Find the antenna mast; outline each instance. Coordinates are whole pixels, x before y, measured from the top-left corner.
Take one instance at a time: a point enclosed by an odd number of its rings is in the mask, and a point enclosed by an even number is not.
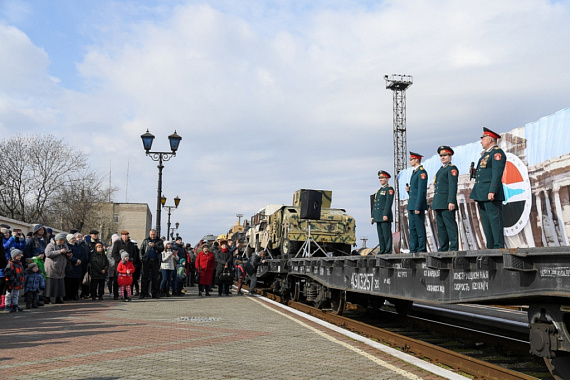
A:
[[[406,89],[413,84],[413,79],[411,75],[392,74],[391,76],[385,75],[384,78],[386,81],[386,88],[393,91],[393,123],[394,145],[394,164],[395,210],[394,220],[395,224],[395,232],[401,231],[401,225],[400,204],[398,177],[399,173],[407,167],[407,148],[406,125]]]

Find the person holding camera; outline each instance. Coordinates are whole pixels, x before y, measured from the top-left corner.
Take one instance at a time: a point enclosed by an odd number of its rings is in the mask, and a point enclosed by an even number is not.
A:
[[[24,251],[25,245],[25,237],[21,229],[14,229],[11,234],[9,228],[1,228],[2,233],[4,234],[3,243],[4,248],[5,252],[10,252],[11,248],[15,248]]]
[[[55,297],[55,304],[62,304],[63,302],[62,298],[65,297],[65,283],[64,281],[68,260],[71,261],[71,265],[82,264],[77,258],[73,257],[72,251],[66,243],[66,233],[57,233],[54,240],[48,244],[45,250],[46,260],[45,259],[46,281],[46,298],[51,301],[51,297]]]

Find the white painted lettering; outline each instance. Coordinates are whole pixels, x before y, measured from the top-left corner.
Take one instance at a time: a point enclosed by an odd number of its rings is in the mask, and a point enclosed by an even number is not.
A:
[[[426,269],[424,269],[424,277],[437,278],[441,277],[440,276],[440,270]]]
[[[427,285],[427,291],[430,292],[445,293],[445,286],[443,285]]]

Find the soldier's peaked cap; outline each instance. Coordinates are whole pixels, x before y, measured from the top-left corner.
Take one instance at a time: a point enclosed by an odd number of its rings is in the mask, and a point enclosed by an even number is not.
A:
[[[391,176],[388,172],[381,170],[379,171],[378,172],[378,176],[382,176],[388,178],[388,179],[392,177]]]
[[[444,153],[445,154],[453,155],[454,153],[453,149],[451,147],[447,146],[441,146],[437,149],[437,153],[440,154]]]
[[[409,153],[411,158],[419,159],[423,158],[423,155],[413,152],[410,151]]]
[[[500,139],[501,135],[485,127],[483,127],[483,135],[480,137],[482,138],[486,136],[489,136],[495,139]]]

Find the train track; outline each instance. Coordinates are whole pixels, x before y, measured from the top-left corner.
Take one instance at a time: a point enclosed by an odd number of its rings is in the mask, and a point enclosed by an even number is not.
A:
[[[373,310],[374,315],[370,315],[369,310],[357,305],[348,305],[344,316],[318,309],[307,304],[285,300],[266,289],[258,289],[259,294],[323,320],[415,356],[475,379],[499,379],[503,380],[520,379],[554,379],[541,359],[529,354],[528,341],[521,340],[517,332],[512,336],[504,336],[505,334],[488,333],[475,329],[456,325],[448,321],[444,322],[415,316],[403,317],[391,311]]]

